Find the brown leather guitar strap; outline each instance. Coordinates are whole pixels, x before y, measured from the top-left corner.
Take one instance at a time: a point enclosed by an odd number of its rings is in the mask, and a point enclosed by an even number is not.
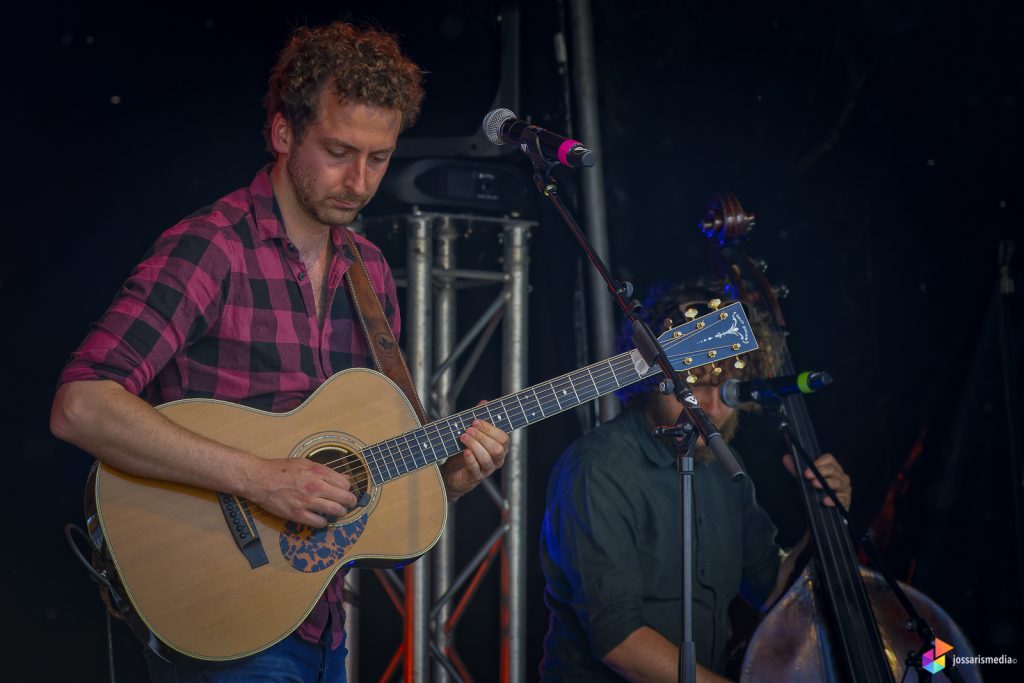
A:
[[[350,231],[346,227],[344,231],[354,258],[354,262],[345,275],[351,293],[355,311],[363,330],[372,356],[380,372],[396,383],[408,398],[422,424],[427,424],[426,415],[413,385],[412,378],[402,353],[395,339],[378,298],[374,291],[361,256]]]

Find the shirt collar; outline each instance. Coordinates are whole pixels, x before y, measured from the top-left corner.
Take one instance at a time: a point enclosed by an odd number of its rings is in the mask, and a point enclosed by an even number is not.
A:
[[[265,241],[279,239],[286,242],[288,239],[280,209],[274,194],[271,174],[274,163],[268,163],[254,178],[250,186],[250,192],[252,199],[258,237]],[[332,242],[336,250],[346,261],[350,260],[346,240],[342,232],[344,226],[332,226],[330,233]]]
[[[274,196],[271,175],[272,163],[266,165],[255,177],[250,186],[250,192],[252,200],[258,238],[265,241],[275,239],[288,240],[278,205]]]

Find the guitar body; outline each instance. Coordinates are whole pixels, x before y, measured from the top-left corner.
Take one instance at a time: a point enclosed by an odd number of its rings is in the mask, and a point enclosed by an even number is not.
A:
[[[250,542],[255,530],[265,557],[256,564],[241,551],[216,492],[132,476],[100,463],[94,474],[93,502],[111,564],[116,570],[120,592],[137,619],[176,656],[209,662],[226,661],[251,656],[283,639],[301,624],[339,569],[358,560],[376,566],[401,565],[427,552],[439,538],[447,516],[446,495],[438,467],[432,464],[381,484],[372,481],[360,452],[366,446],[418,427],[419,423],[405,396],[389,379],[371,370],[349,369],[334,376],[292,412],[275,414],[214,400],[181,400],[157,408],[169,419],[204,436],[265,458],[306,457],[332,464],[344,459],[346,472],[362,489],[361,505],[325,529],[315,529],[276,518],[235,497],[237,520]]]

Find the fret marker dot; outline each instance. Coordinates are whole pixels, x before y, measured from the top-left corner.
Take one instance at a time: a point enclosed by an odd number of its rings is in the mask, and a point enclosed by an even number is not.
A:
[[[563,395],[567,395],[567,390],[564,390],[563,388]]]

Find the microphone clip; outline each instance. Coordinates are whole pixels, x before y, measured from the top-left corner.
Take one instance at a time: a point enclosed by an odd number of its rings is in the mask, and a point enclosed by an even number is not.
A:
[[[654,429],[654,435],[660,437],[664,436],[681,437],[685,437],[693,434],[695,429],[693,425],[687,421],[683,423],[672,426],[659,426]]]

